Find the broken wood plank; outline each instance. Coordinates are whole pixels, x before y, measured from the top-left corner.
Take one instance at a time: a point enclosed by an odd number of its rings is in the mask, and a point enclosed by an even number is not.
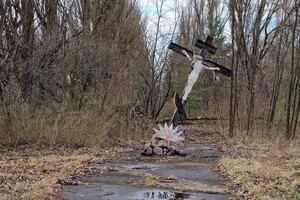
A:
[[[183,105],[182,101],[177,92],[176,93],[174,98],[175,98],[174,102],[175,100],[175,104],[180,117],[180,119],[182,122],[183,124],[186,119],[187,119],[187,115],[184,109],[184,105]]]

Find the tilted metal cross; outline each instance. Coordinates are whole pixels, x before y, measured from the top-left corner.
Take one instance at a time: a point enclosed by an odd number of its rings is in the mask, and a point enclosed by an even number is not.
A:
[[[191,91],[192,87],[198,78],[200,72],[204,69],[208,69],[224,75],[230,77],[231,75],[231,70],[217,63],[207,59],[205,59],[207,53],[216,54],[217,48],[211,45],[214,37],[208,36],[205,42],[198,39],[196,42],[195,46],[201,49],[199,56],[192,51],[186,48],[172,42],[169,44],[168,48],[192,60],[192,67],[193,69],[189,75],[188,82],[183,94],[184,95],[180,98],[177,92],[174,99],[176,108],[171,121],[175,127],[180,119],[183,123],[186,120],[187,116],[184,110],[184,106],[186,102],[188,95]]]

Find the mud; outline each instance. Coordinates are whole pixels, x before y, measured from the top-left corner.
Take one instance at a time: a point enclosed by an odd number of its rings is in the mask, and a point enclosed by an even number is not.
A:
[[[120,155],[117,159],[107,161],[101,165],[105,166],[107,170],[105,170],[100,173],[79,178],[79,181],[87,184],[83,185],[64,185],[61,194],[65,198],[73,200],[82,199],[88,199],[92,200],[97,199],[123,200],[130,199],[187,199],[191,200],[196,199],[219,200],[232,199],[231,195],[227,193],[224,180],[215,173],[212,169],[216,164],[221,154],[218,149],[208,146],[194,146],[183,149],[187,153],[187,157],[158,155],[150,157],[140,156],[140,152],[133,152],[129,154]]]

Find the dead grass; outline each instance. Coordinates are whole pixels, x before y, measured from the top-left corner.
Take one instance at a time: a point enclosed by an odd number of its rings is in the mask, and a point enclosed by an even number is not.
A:
[[[103,148],[81,149],[75,150],[62,148],[58,149],[53,148],[49,149],[41,149],[34,147],[21,147],[16,150],[10,151],[1,151],[0,168],[0,200],[19,199],[47,199],[51,196],[54,199],[61,199],[56,192],[60,190],[61,183],[65,182],[73,184],[71,177],[72,174],[84,174],[101,170],[99,167],[87,168],[86,167],[85,163],[89,163],[94,162],[98,163],[109,157],[116,156],[120,151],[123,152],[129,150],[122,148]]]
[[[299,142],[289,143],[281,143],[277,141],[248,140],[247,142],[236,142],[235,146],[239,152],[239,156],[228,156],[224,157],[220,160],[221,166],[225,169],[233,183],[238,196],[247,199],[300,199],[300,156],[299,152],[300,148]]]
[[[43,108],[31,110],[30,107],[23,104],[21,108],[17,110],[20,112],[12,112],[10,126],[8,129],[3,113],[0,114],[0,200],[21,199],[47,199],[51,196],[52,199],[61,199],[56,193],[60,188],[60,185],[64,182],[73,183],[71,174],[84,174],[93,171],[102,170],[97,168],[87,169],[84,163],[89,162],[100,162],[105,158],[115,156],[119,151],[123,152],[124,148],[119,148],[143,139],[148,123],[143,117],[130,116],[126,116],[122,113],[118,113],[113,110],[108,113],[100,113],[95,107],[83,109],[79,112],[71,109],[66,105],[54,108]],[[111,146],[119,146],[116,148],[111,148]]]
[[[113,111],[102,113],[100,113],[96,106],[90,109],[88,108],[78,111],[70,109],[67,105],[63,105],[57,108],[43,108],[31,110],[29,106],[22,105],[22,109],[19,109],[19,112],[12,115],[10,121],[10,128],[5,122],[7,121],[2,113],[0,113],[0,145],[12,147],[16,147],[20,145],[29,144],[42,145],[47,146],[58,145],[75,148],[82,147],[91,147],[103,144],[118,144],[120,141],[127,142],[133,139],[141,139],[146,135],[143,135],[149,124],[145,117],[140,117],[130,118]],[[9,132],[5,131],[9,128]]]

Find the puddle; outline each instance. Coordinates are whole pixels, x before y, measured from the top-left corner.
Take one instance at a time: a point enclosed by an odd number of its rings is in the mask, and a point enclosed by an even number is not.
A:
[[[173,192],[160,190],[156,191],[155,190],[151,190],[151,191],[146,192],[142,195],[146,198],[149,199],[180,199],[188,199],[191,195],[192,194],[180,192]]]
[[[104,173],[97,173],[93,175],[85,176],[79,179],[81,182],[91,184],[89,185],[96,184],[107,184],[122,185],[140,181],[144,179],[142,176],[126,173],[121,172],[117,171],[108,171]]]
[[[196,147],[190,147],[183,150],[189,154],[185,157],[174,157],[170,158],[164,157],[147,157],[147,159],[142,161],[143,157],[134,157],[129,153],[112,162],[108,162],[103,165],[120,170],[107,171],[89,176],[83,177],[79,180],[89,185],[74,186],[68,185],[63,186],[62,196],[70,200],[85,199],[125,200],[150,199],[165,199],[212,200],[221,200],[230,199],[231,195],[223,194],[224,181],[214,172],[211,169],[217,162],[221,154],[218,149],[199,145]],[[151,174],[159,177],[154,185],[158,188],[147,188],[153,186],[143,186],[147,181],[145,174]],[[172,177],[176,181],[170,182],[160,181]],[[186,182],[177,182],[177,180],[189,180],[191,185],[186,185]],[[160,187],[166,187],[165,183],[168,187],[173,189],[163,189]],[[199,191],[197,192],[183,192],[185,191]]]
[[[119,167],[123,168],[127,170],[138,170],[143,171],[141,170],[149,171],[156,170],[162,167],[162,164],[156,163],[152,163],[136,162],[133,162],[129,163],[109,163],[106,165],[114,167]]]
[[[123,185],[122,186],[118,185],[96,184],[86,186],[64,186],[62,194],[65,198],[72,200],[80,200],[84,199],[93,200],[138,200],[171,200],[180,200],[184,199],[191,200],[226,200],[230,198],[230,195],[218,194],[196,193],[182,192],[153,188],[141,188],[133,186]]]
[[[175,177],[185,179],[190,179],[195,181],[199,181],[203,183],[219,185],[223,185],[223,180],[215,173],[210,169],[214,166],[207,163],[203,163],[190,161],[188,162],[183,162],[161,163],[108,163],[107,165],[112,167],[121,168],[130,171],[145,172],[156,175],[160,176]]]

